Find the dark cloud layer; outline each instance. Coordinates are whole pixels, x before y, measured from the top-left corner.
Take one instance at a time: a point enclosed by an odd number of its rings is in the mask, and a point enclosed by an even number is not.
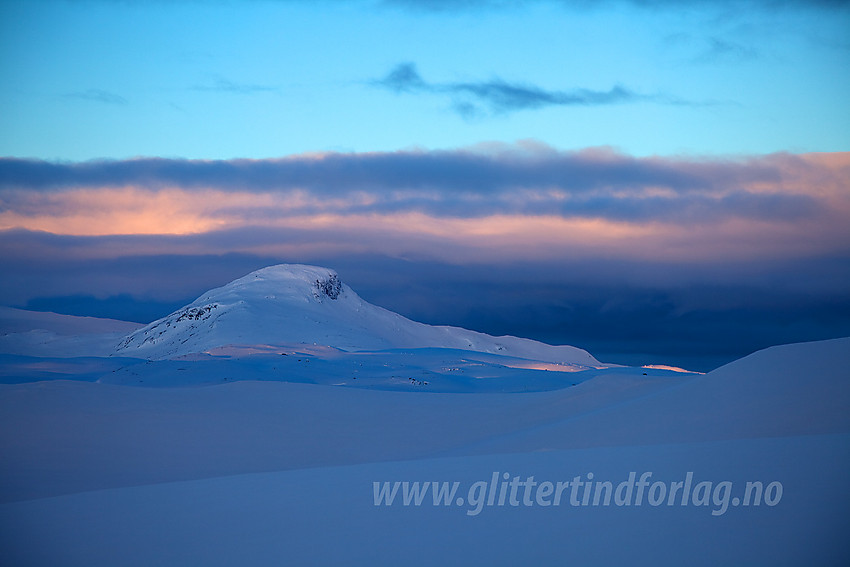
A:
[[[836,171],[820,169],[798,156],[783,154],[737,159],[688,159],[636,158],[608,151],[561,152],[534,144],[449,151],[417,151],[359,154],[331,154],[264,160],[199,161],[152,158],[117,161],[66,163],[8,158],[0,159],[0,208],[25,211],[36,207],[46,211],[47,204],[33,200],[31,191],[57,193],[77,188],[94,189],[133,187],[149,190],[172,189],[191,191],[206,189],[286,195],[297,190],[312,198],[283,210],[269,210],[269,215],[313,214],[324,211],[338,214],[420,212],[430,215],[469,218],[501,214],[552,215],[638,221],[656,219],[674,222],[702,222],[734,217],[770,220],[790,220],[815,217],[831,207],[821,198],[799,191],[807,176],[836,178]],[[242,214],[236,209],[223,205],[220,213]],[[255,209],[249,213],[255,220],[264,213]],[[769,191],[752,189],[766,184],[773,188]]]
[[[636,158],[608,151],[560,152],[541,146],[494,146],[492,150],[404,151],[382,153],[306,155],[280,159],[211,161],[153,158],[112,161],[107,160],[68,163],[0,157],[0,188],[45,189],[114,187],[127,185],[152,187],[217,188],[228,190],[264,191],[278,189],[307,188],[334,194],[363,189],[386,190],[429,188],[488,192],[521,187],[553,187],[580,191],[612,186],[632,186],[651,185],[686,191],[726,187],[758,181],[775,182],[781,179],[783,161],[800,161],[792,155],[778,155],[746,159],[686,159]]]

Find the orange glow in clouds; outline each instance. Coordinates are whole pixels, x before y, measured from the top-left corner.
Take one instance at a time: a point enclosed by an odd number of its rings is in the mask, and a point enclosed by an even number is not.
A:
[[[256,228],[261,236],[242,243],[234,240],[223,249],[203,249],[204,241],[172,242],[170,253],[196,253],[233,251],[272,254],[309,250],[370,252],[394,255],[421,252],[460,262],[488,261],[498,257],[525,258],[596,256],[685,261],[814,254],[846,248],[850,237],[850,154],[812,154],[793,156],[767,156],[785,169],[780,181],[717,189],[706,197],[719,199],[729,191],[753,194],[763,192],[804,195],[817,201],[816,212],[808,215],[738,216],[733,208],[710,218],[667,218],[660,213],[636,219],[604,218],[604,207],[600,215],[510,214],[511,209],[524,210],[523,203],[549,200],[558,204],[574,197],[562,189],[518,190],[492,196],[500,201],[499,214],[456,216],[435,212],[448,202],[447,210],[475,211],[475,199],[491,198],[483,194],[431,191],[410,194],[355,191],[327,195],[304,189],[249,191],[206,189],[115,187],[45,191],[6,190],[0,193],[0,229],[21,229],[73,236],[146,235],[190,235],[230,229]],[[667,187],[627,186],[604,189],[613,203],[658,196],[687,205],[690,193],[677,194]],[[274,229],[287,229],[287,237],[277,237]],[[419,201],[430,206],[419,210]]]

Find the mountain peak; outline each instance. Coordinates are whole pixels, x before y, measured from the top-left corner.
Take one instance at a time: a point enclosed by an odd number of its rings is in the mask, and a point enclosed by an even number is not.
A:
[[[233,283],[240,281],[249,279],[284,280],[300,280],[304,281],[312,279],[318,279],[334,277],[338,277],[337,272],[328,268],[310,265],[300,264],[278,264],[265,267],[250,273],[234,281]]]
[[[484,352],[563,364],[595,365],[599,363],[585,351],[569,346],[552,346],[527,339],[512,337],[493,337],[482,333],[453,327],[433,326],[412,321],[398,314],[365,302],[330,269],[300,264],[280,264],[258,270],[204,294],[189,305],[128,335],[115,350],[117,355],[161,359],[208,351],[225,345],[289,345],[306,344],[327,346],[347,351],[362,351],[401,348],[448,348]]]
[[[344,292],[343,285],[337,273],[333,270],[322,267],[298,264],[279,264],[257,270],[224,286],[217,291],[229,288],[235,292],[243,293],[261,290],[288,294],[298,294],[311,295],[318,300],[328,299],[337,300]]]

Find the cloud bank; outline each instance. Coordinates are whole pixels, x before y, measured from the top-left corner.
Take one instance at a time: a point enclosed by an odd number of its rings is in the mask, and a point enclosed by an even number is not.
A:
[[[506,253],[528,249],[537,253],[619,253],[650,257],[697,257],[727,254],[788,254],[829,250],[850,242],[850,231],[844,222],[850,212],[849,154],[773,155],[723,159],[631,157],[604,148],[565,153],[531,141],[513,145],[487,145],[452,151],[411,151],[387,153],[298,155],[276,160],[203,161],[154,159],[60,163],[8,158],[0,160],[0,229],[22,229],[81,236],[117,234],[185,234],[255,227],[305,231],[332,230],[363,235],[396,234],[451,243],[454,250],[486,248]]]
[[[210,161],[153,159],[67,163],[0,158],[0,260],[5,268],[0,293],[5,304],[151,320],[207,290],[263,266],[283,261],[332,266],[366,299],[419,320],[586,347],[614,361],[670,363],[704,369],[771,344],[850,334],[850,154],[779,154],[720,158],[628,156],[603,147],[568,153],[531,141],[511,145],[487,144],[456,150],[353,154],[333,153],[290,156],[282,159]]]

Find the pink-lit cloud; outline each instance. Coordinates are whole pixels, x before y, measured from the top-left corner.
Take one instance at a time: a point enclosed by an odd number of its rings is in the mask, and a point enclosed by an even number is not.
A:
[[[154,235],[196,235],[181,245],[170,244],[168,252],[290,254],[298,250],[370,252],[393,255],[417,254],[457,262],[513,258],[621,257],[684,262],[707,260],[817,255],[847,249],[850,239],[850,154],[782,154],[728,158],[632,158],[604,148],[575,152],[560,152],[532,141],[509,146],[492,144],[454,151],[415,151],[380,154],[315,154],[273,160],[195,161],[153,159],[65,164],[10,159],[0,160],[0,230],[20,229],[73,236]],[[215,234],[250,234],[250,238],[233,237],[225,242]]]

